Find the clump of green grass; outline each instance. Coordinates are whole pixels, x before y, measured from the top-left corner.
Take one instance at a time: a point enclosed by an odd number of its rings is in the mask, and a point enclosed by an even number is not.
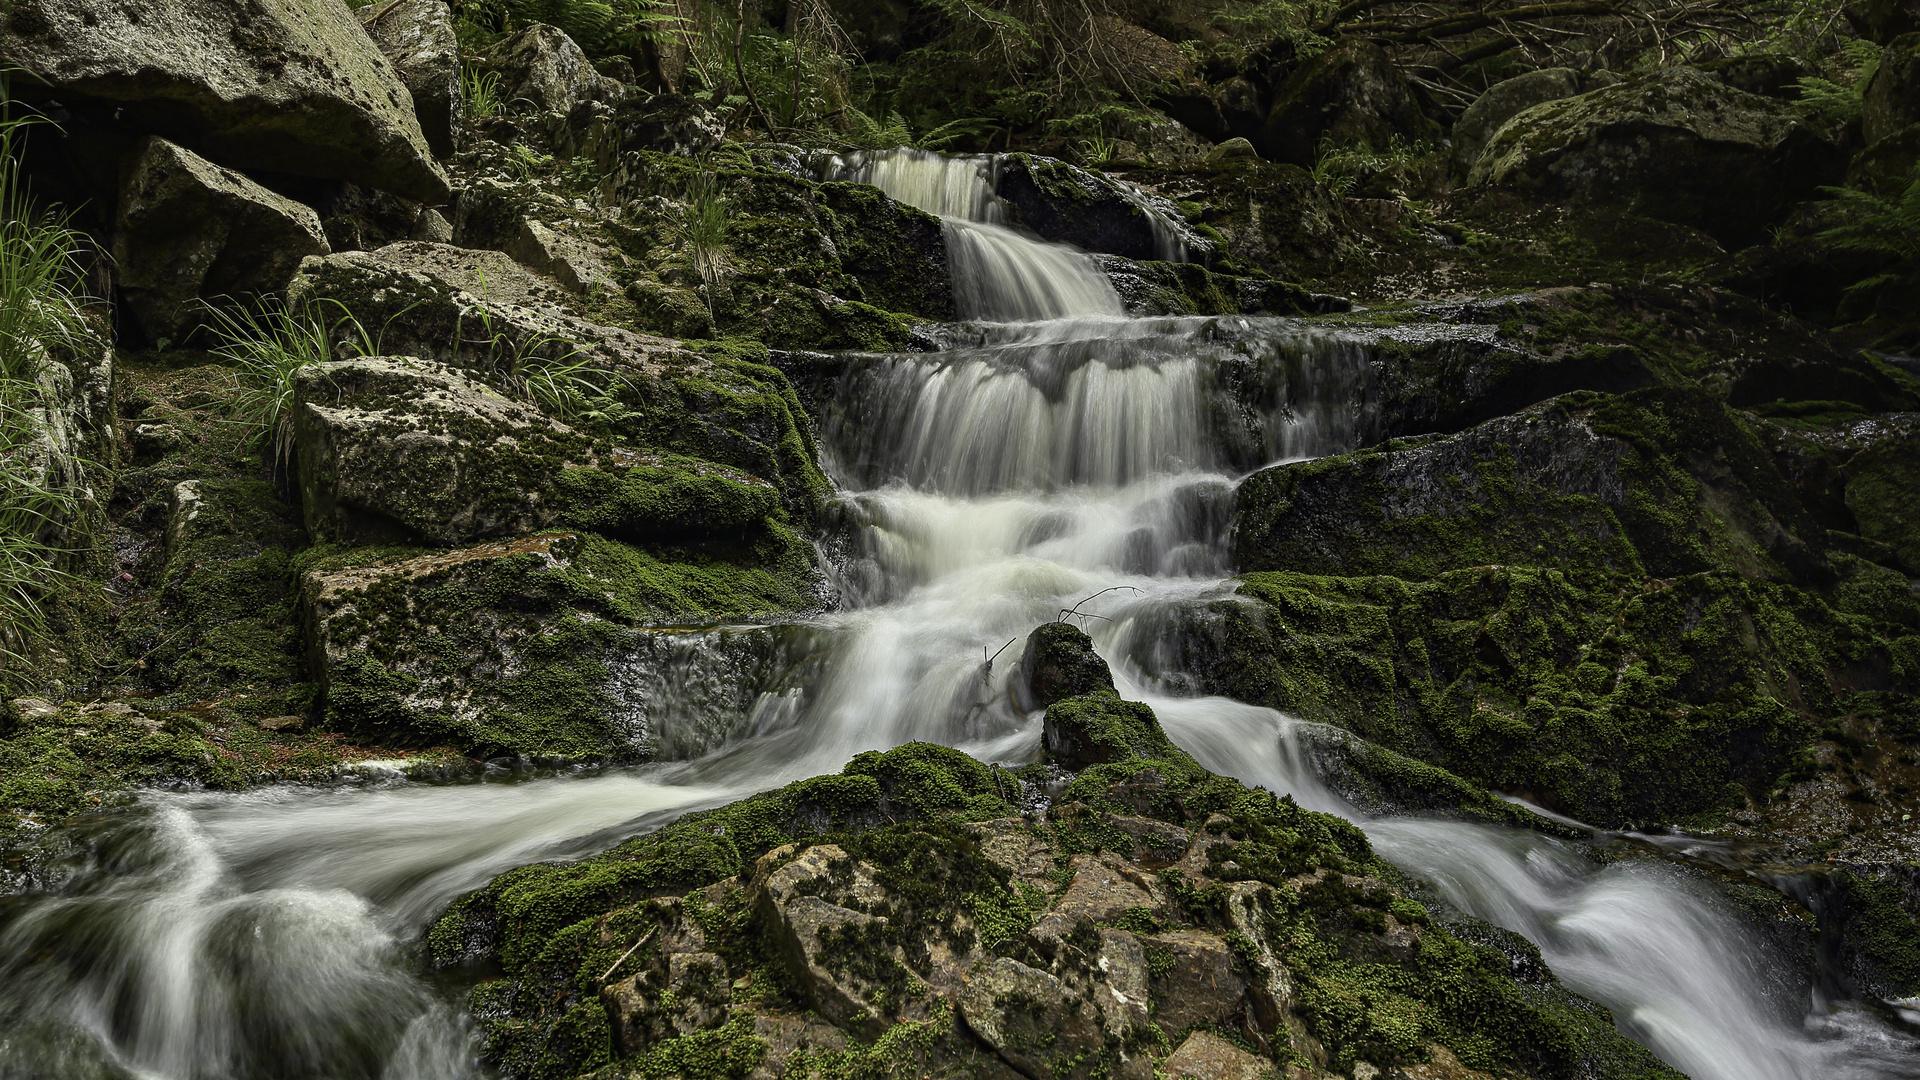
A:
[[[715,319],[714,295],[729,266],[726,247],[730,228],[730,207],[716,175],[708,170],[694,174],[688,186],[674,228],[681,252],[702,284],[702,291],[710,319]]]
[[[34,206],[23,187],[19,157],[26,130],[43,119],[12,114],[6,81],[0,76],[0,677],[9,678],[46,627],[39,600],[62,573],[58,567],[57,524],[69,516],[77,502],[38,432],[44,423],[38,416],[48,364],[56,353],[82,353],[100,344],[87,310],[94,304],[83,287],[89,242],[61,213]]]
[[[1377,151],[1365,142],[1354,145],[1338,145],[1329,137],[1322,137],[1314,167],[1310,171],[1313,179],[1337,196],[1346,196],[1375,175],[1403,170],[1432,150],[1431,146],[1423,141],[1408,143],[1397,134],[1391,137],[1385,150]]]
[[[466,115],[471,120],[485,119],[498,115],[504,111],[505,106],[500,85],[500,77],[497,72],[487,71],[471,66],[465,66],[461,72],[461,91]]]
[[[300,372],[336,358],[379,355],[379,345],[345,306],[331,300],[290,305],[276,301],[244,305],[227,303],[209,304],[207,330],[213,342],[209,352],[235,367],[241,388],[230,407],[234,420],[259,429],[268,440],[275,464],[289,464],[293,447],[293,397]]]

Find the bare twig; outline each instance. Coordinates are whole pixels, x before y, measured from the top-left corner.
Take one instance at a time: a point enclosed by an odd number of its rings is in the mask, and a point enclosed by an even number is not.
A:
[[[1085,598],[1069,609],[1061,609],[1059,617],[1054,621],[1063,622],[1072,617],[1090,617],[1110,621],[1107,617],[1092,613],[1081,612],[1079,609],[1085,604],[1100,596],[1116,591],[1123,591],[1141,592],[1137,587],[1123,585],[1111,587],[1099,591]]]
[[[653,936],[658,927],[648,929],[646,934],[642,935],[603,975],[599,982],[603,984],[607,983],[615,971],[643,945]]]
[[[990,656],[986,656],[986,646],[982,646],[984,659],[982,667],[983,672],[990,673],[992,669],[994,660],[1018,639],[1011,639],[997,650]]]

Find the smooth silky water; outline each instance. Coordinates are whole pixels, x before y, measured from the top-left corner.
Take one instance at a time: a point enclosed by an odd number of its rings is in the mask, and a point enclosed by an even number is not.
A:
[[[0,885],[0,1079],[451,1078],[481,1075],[459,990],[424,978],[417,944],[446,902],[516,864],[588,854],[684,813],[840,767],[857,752],[928,739],[1009,764],[1037,756],[1040,716],[1021,711],[1012,676],[1025,632],[1095,593],[1087,623],[1127,696],[1152,703],[1170,736],[1210,768],[1361,823],[1382,855],[1431,882],[1453,907],[1531,938],[1567,985],[1612,1007],[1626,1032],[1699,1080],[1920,1076],[1920,1047],[1866,1009],[1783,1000],[1775,988],[1795,982],[1711,895],[1654,859],[1599,866],[1568,843],[1527,832],[1436,820],[1367,817],[1330,790],[1315,773],[1297,721],[1227,699],[1182,697],[1152,638],[1170,607],[1231,595],[1222,543],[1235,478],[1260,462],[1335,453],[1366,441],[1364,350],[1279,319],[1125,319],[1111,287],[1085,256],[1008,229],[990,192],[991,162],[901,151],[833,166],[944,217],[966,325],[943,353],[860,358],[822,425],[827,467],[842,487],[849,556],[835,569],[844,604],[808,628],[831,642],[828,660],[804,689],[763,700],[732,744],[691,759],[568,778],[433,786],[369,768],[335,788],[276,787],[234,795],[145,793],[133,805],[50,829],[34,872]],[[1222,407],[1224,381],[1266,371],[1268,416]]]

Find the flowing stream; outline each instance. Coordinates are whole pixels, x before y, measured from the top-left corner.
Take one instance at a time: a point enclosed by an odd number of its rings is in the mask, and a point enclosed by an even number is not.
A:
[[[837,572],[845,603],[806,628],[829,652],[805,687],[762,706],[733,742],[693,758],[587,776],[431,785],[369,767],[335,788],[277,787],[236,794],[157,794],[51,831],[39,869],[0,884],[0,1080],[35,1078],[454,1078],[480,1075],[458,991],[422,978],[412,943],[445,902],[516,864],[593,852],[687,811],[841,767],[854,753],[928,739],[1003,763],[1035,758],[1041,719],[1016,704],[1012,673],[1025,632],[1094,593],[1092,628],[1126,695],[1153,704],[1171,737],[1209,767],[1362,823],[1381,854],[1430,882],[1451,907],[1529,937],[1569,987],[1612,1006],[1624,1031],[1699,1080],[1920,1077],[1920,1045],[1864,1007],[1807,1000],[1804,975],[1771,954],[1695,879],[1656,859],[1596,861],[1575,844],[1521,831],[1429,819],[1371,818],[1338,797],[1312,769],[1299,722],[1227,699],[1177,696],[1178,672],[1154,669],[1156,612],[1232,594],[1222,542],[1236,476],[1260,462],[1342,451],[1359,438],[1359,352],[1282,319],[1125,319],[1105,277],[1078,251],[1042,244],[1004,225],[982,162],[902,151],[837,166],[943,218],[967,326],[943,353],[858,358],[822,426],[828,465],[843,489],[849,555]],[[1283,370],[1267,416],[1233,419],[1219,406],[1221,374],[1255,362]]]

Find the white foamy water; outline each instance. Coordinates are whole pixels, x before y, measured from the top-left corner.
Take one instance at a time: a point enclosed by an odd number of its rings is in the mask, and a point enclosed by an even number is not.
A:
[[[961,318],[996,321],[1029,321],[1091,316],[1122,316],[1122,304],[1109,279],[1085,254],[1067,245],[1040,243],[1008,227],[1009,214],[990,186],[994,160],[984,157],[949,157],[929,152],[905,149],[832,160],[826,171],[832,178],[876,185],[893,198],[942,217],[953,283],[956,312]]]
[[[1864,1010],[1781,1007],[1775,962],[1709,892],[1653,860],[1603,865],[1573,845],[1531,833],[1444,821],[1366,817],[1320,781],[1296,721],[1228,699],[1169,697],[1178,649],[1158,649],[1168,610],[1230,595],[1223,541],[1235,472],[1263,461],[1347,450],[1368,433],[1366,351],[1279,319],[1122,320],[1086,274],[1090,261],[997,226],[987,163],[902,152],[859,163],[862,179],[947,218],[956,279],[978,318],[1053,320],[972,328],[946,353],[862,358],[823,425],[828,467],[843,487],[848,560],[836,570],[845,606],[794,631],[823,644],[807,675],[728,718],[723,668],[689,664],[686,679],[621,678],[633,713],[661,726],[664,747],[726,746],[688,760],[582,778],[445,786],[390,782],[357,789],[276,788],[241,794],[146,795],[138,807],[73,824],[45,886],[0,899],[0,1080],[303,1078],[450,1080],[483,1075],[459,1001],[421,978],[410,947],[446,902],[515,865],[594,852],[682,813],[840,767],[855,753],[922,739],[960,747],[989,761],[1026,762],[1038,753],[1040,717],[1019,707],[1013,673],[1027,631],[1091,596],[1087,623],[1128,695],[1152,703],[1170,735],[1209,767],[1361,823],[1383,855],[1429,881],[1457,909],[1531,938],[1567,985],[1612,1007],[1626,1031],[1699,1080],[1914,1077],[1915,1044]],[[1005,245],[1001,255],[971,255],[954,231]]]

